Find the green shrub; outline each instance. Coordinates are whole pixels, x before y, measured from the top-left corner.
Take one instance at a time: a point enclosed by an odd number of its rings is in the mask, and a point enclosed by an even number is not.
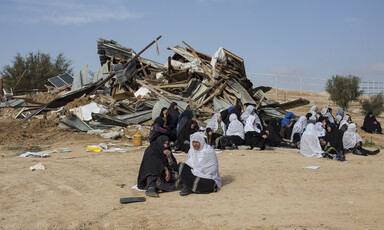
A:
[[[371,97],[367,100],[364,100],[362,103],[362,112],[365,116],[368,112],[374,112],[372,113],[376,116],[379,116],[383,111],[384,113],[384,97],[382,93],[379,94]]]

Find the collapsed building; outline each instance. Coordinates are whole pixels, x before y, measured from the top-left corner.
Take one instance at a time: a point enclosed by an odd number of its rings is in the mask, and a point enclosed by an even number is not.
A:
[[[258,86],[254,87],[252,82],[247,77],[244,62],[242,58],[224,48],[220,47],[212,56],[199,52],[183,41],[185,47],[177,46],[167,48],[173,52],[164,65],[140,56],[143,52],[158,41],[162,37],[160,36],[137,54],[133,49],[122,46],[115,41],[100,38],[97,42],[97,52],[99,56],[101,67],[94,75],[92,79],[88,79],[88,72],[85,66],[78,75],[72,78],[62,75],[49,81],[55,86],[46,86],[58,96],[47,103],[42,103],[9,97],[3,99],[0,107],[13,107],[12,103],[22,110],[16,116],[25,120],[42,113],[49,111],[60,114],[60,123],[64,127],[87,131],[98,128],[107,128],[115,126],[126,126],[134,124],[142,124],[156,118],[162,107],[167,107],[173,102],[177,102],[180,111],[187,109],[195,110],[198,120],[202,122],[212,117],[212,115],[232,106],[242,106],[253,105],[267,122],[272,117],[282,119],[285,115],[287,109],[309,104],[309,101],[301,98],[290,102],[282,103],[267,98],[265,94],[272,87]],[[91,97],[95,102],[73,109],[69,112],[62,108],[80,97]],[[35,103],[32,107],[28,107],[25,103]]]

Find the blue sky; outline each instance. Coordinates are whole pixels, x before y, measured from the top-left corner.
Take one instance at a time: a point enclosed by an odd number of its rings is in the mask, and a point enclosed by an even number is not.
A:
[[[165,48],[169,46],[182,45],[183,40],[199,51],[211,55],[221,46],[244,58],[247,72],[272,73],[321,78],[327,79],[336,74],[345,75],[351,74],[356,75],[367,81],[384,81],[384,1],[374,0],[365,1],[361,0],[229,0],[149,0],[145,1],[101,0],[1,0],[0,25],[1,29],[0,44],[0,67],[11,64],[14,56],[19,52],[23,56],[29,52],[41,51],[55,56],[61,52],[72,61],[75,73],[79,72],[81,67],[88,64],[90,70],[94,72],[100,67],[96,41],[100,37],[117,41],[122,45],[132,48],[138,52],[159,35],[164,36],[159,42],[160,56],[157,56],[154,47],[147,50],[142,56],[162,63],[173,53]]]

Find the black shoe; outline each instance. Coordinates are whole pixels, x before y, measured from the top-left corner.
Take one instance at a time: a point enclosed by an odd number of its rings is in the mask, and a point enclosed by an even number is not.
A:
[[[159,197],[159,195],[156,191],[154,187],[149,187],[145,193],[147,196],[154,197]]]
[[[375,155],[379,153],[380,151],[380,149],[377,149],[377,150],[370,152],[369,155]]]
[[[188,186],[183,186],[182,190],[180,192],[181,197],[182,196],[186,196],[192,193],[192,190],[187,187]]]

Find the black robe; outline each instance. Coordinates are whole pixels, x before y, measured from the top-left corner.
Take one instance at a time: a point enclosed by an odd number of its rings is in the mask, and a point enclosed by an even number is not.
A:
[[[365,116],[363,126],[360,128],[369,133],[382,133],[382,129],[381,125],[376,119],[372,112],[367,112],[369,113]],[[374,124],[374,122],[377,122],[377,124]],[[371,118],[370,115],[373,115]]]
[[[180,129],[180,132],[178,132],[177,139],[177,148],[178,150],[182,150],[184,152],[188,152],[190,147],[190,144],[188,143],[183,143],[186,141],[190,141],[190,135],[196,132],[196,130],[195,129],[191,129],[191,125],[195,122],[194,121],[190,119],[188,120],[187,120],[185,125]]]
[[[179,114],[180,114],[177,108],[175,109],[174,110],[174,106],[178,104],[176,102],[172,102],[169,108],[168,109],[167,121],[167,125],[170,130],[176,130]]]
[[[167,140],[169,143],[169,138],[163,134],[162,136],[158,137],[156,141],[152,142],[149,147],[145,150],[140,167],[139,172],[137,183],[138,188],[142,189],[146,189],[146,184],[147,186],[146,180],[148,176],[154,176],[159,177],[164,176],[165,179],[164,167],[167,167],[171,171],[176,171],[178,170],[177,166],[177,162],[173,155],[172,156],[173,163],[172,165],[173,167],[169,166],[167,158],[163,152],[166,148],[165,149],[164,144]]]
[[[280,128],[276,119],[274,118],[272,118],[268,123],[267,129],[269,132],[268,139],[267,137],[267,142],[270,146],[277,147],[275,146],[280,146],[283,141],[283,140],[279,134]]]
[[[331,147],[333,147],[338,151],[342,151],[343,149],[343,141],[342,143],[343,132],[339,129],[333,124],[327,124],[326,135],[325,133],[324,140],[328,143],[329,143]],[[331,132],[328,132],[328,127],[331,127]]]

